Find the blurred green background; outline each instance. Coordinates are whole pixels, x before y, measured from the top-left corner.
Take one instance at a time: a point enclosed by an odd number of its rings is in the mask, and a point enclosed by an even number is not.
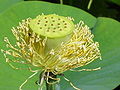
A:
[[[15,39],[12,34],[11,32],[11,28],[17,26],[20,21],[29,17],[33,18],[39,14],[43,13],[48,14],[54,13],[65,16],[71,16],[75,19],[74,23],[78,23],[81,19],[82,20],[92,29],[92,32],[95,36],[95,40],[99,42],[100,44],[100,48],[103,60],[101,62],[99,59],[92,63],[86,66],[82,67],[83,68],[91,68],[102,67],[102,70],[90,72],[72,72],[68,71],[64,73],[75,85],[83,90],[111,90],[116,89],[114,90],[119,90],[120,78],[120,47],[120,40],[119,36],[120,32],[120,0],[91,0],[92,2],[89,8],[88,7],[89,3],[90,5],[90,0],[63,0],[63,5],[61,5],[59,0],[7,0],[0,0],[0,49],[6,49],[5,44],[3,41],[3,39],[6,35],[10,40],[13,45],[15,43]],[[0,53],[0,90],[17,90],[20,85],[26,78],[32,74],[32,73],[27,70],[15,70],[13,69],[6,63],[2,53]],[[38,80],[38,75],[29,80],[28,82],[24,88],[22,89],[25,90],[37,90],[38,86],[35,83],[36,80]],[[66,82],[61,76],[61,80],[60,85],[61,90],[75,90],[68,84],[70,83]],[[18,64],[14,64],[18,67],[25,67],[27,66],[22,66]]]
[[[113,18],[119,21],[120,21],[120,0],[62,0],[63,2],[63,4],[73,6],[79,8],[88,12],[94,16],[97,17],[108,17]],[[44,1],[54,3],[58,3],[59,5],[60,1],[61,0],[24,0],[27,1]],[[90,8],[89,10],[88,8],[88,4],[89,6],[90,1],[92,1]]]

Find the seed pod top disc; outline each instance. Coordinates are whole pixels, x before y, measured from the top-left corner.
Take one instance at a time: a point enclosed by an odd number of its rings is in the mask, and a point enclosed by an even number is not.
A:
[[[65,17],[56,15],[55,14],[51,14],[49,15],[40,15],[36,17],[37,18],[31,20],[29,25],[33,32],[37,33],[37,34],[51,38],[61,37],[65,36],[69,34],[73,31],[75,27],[74,28],[74,23],[72,21]]]

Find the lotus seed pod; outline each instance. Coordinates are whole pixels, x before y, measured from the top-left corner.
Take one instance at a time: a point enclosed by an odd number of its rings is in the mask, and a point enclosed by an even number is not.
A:
[[[29,25],[33,32],[37,33],[37,34],[51,38],[63,37],[70,34],[74,29],[75,27],[73,22],[69,19],[65,17],[56,15],[55,14],[51,14],[49,15],[40,15],[36,17],[37,18],[31,20]]]

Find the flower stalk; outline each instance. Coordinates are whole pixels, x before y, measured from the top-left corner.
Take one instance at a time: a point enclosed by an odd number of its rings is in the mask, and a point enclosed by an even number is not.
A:
[[[50,83],[47,83],[47,81],[46,81],[46,90],[56,90],[56,85],[57,83],[53,83],[53,82],[55,82],[55,80],[48,78],[48,82],[50,82]],[[50,76],[56,78],[56,75],[54,75],[54,74],[50,73]],[[50,84],[50,83],[53,83],[53,84]]]

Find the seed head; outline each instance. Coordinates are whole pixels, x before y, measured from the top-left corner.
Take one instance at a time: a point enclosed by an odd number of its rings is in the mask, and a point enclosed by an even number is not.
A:
[[[74,24],[71,20],[66,18],[67,17],[60,16],[53,14],[49,14],[51,15],[40,15],[38,16],[34,19],[30,20],[30,24],[29,25],[30,27],[33,31],[34,32],[38,34],[38,35],[42,35],[50,38],[62,37],[67,35],[71,33],[74,29]]]

